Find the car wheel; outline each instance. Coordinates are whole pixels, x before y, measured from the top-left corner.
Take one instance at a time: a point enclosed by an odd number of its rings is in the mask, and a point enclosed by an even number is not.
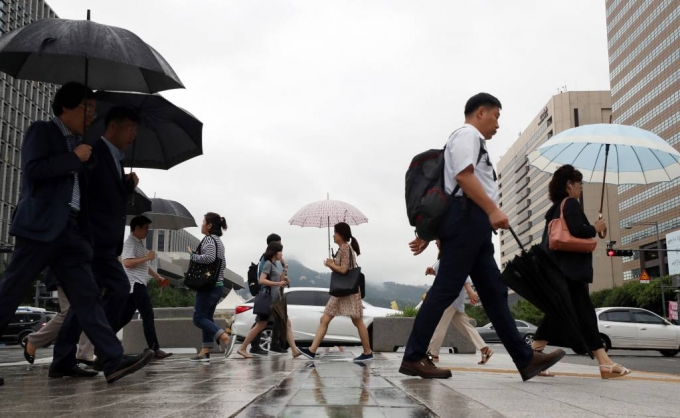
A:
[[[259,347],[264,350],[268,351],[270,350],[273,336],[273,330],[270,328],[268,328],[263,331],[262,332],[260,338],[260,343]]]
[[[25,347],[25,343],[24,342],[25,338],[27,337],[35,331],[31,330],[23,330],[18,336],[18,343],[22,346],[20,347]]]
[[[526,343],[526,344],[530,345],[533,343],[534,339],[534,334],[530,333],[526,334],[525,333],[524,340]]]
[[[608,352],[611,348],[611,343],[608,337],[602,334],[601,335],[601,340],[604,347],[605,352]]]
[[[676,355],[680,352],[680,350],[659,350],[662,355],[666,357],[673,357]]]

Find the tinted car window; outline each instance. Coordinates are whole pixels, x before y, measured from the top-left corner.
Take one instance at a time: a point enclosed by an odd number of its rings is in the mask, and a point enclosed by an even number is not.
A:
[[[643,311],[632,311],[634,319],[636,323],[659,324],[664,324],[665,322],[660,318],[650,313]]]
[[[317,306],[326,306],[330,298],[330,294],[326,292],[316,292],[317,294]]]
[[[632,322],[628,311],[609,311],[605,313],[606,315],[606,319],[604,320],[615,322]]]
[[[30,322],[33,322],[40,321],[42,317],[41,314],[33,313],[27,315]]]
[[[524,323],[520,321],[515,321],[516,325],[516,327],[521,328],[529,327]]]
[[[19,323],[24,321],[24,315],[22,314],[15,314],[10,322],[13,323]]]
[[[315,306],[315,297],[314,293],[318,292],[302,291],[292,291],[287,293],[286,297],[288,305],[296,305]]]

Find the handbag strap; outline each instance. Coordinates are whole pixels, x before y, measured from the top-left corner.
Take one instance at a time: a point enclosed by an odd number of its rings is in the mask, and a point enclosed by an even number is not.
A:
[[[350,252],[350,256],[349,270],[353,269],[354,268],[359,267],[357,262],[355,260],[354,253],[353,249],[349,243],[347,245],[349,246]]]

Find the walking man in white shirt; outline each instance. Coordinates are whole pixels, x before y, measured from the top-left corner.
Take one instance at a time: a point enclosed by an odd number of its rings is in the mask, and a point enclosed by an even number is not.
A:
[[[160,349],[156,333],[154,321],[154,314],[147,286],[150,277],[156,279],[161,286],[169,285],[169,280],[162,277],[150,267],[149,262],[155,259],[155,251],[148,251],[144,243],[151,223],[149,218],[142,216],[137,216],[130,221],[130,234],[124,244],[121,258],[131,286],[131,292],[121,313],[120,322],[121,328],[130,322],[136,310],[139,310],[143,323],[144,334],[149,348],[155,352],[155,359],[163,359],[173,355]]]
[[[557,350],[549,354],[534,352],[519,335],[507,303],[508,288],[501,280],[501,275],[494,257],[494,247],[492,241],[492,232],[500,228],[506,229],[510,227],[508,218],[498,206],[498,189],[495,173],[485,144],[498,132],[501,103],[497,98],[487,93],[479,93],[468,100],[464,108],[465,124],[450,135],[444,152],[445,162],[444,176],[446,193],[450,195],[451,202],[439,228],[438,237],[441,242],[441,256],[439,270],[429,293],[417,315],[399,371],[404,374],[426,378],[451,378],[451,371],[437,368],[427,355],[428,345],[444,312],[458,297],[468,275],[473,280],[486,312],[503,344],[512,358],[524,381],[530,379],[558,362],[565,354],[563,350]],[[420,254],[430,243],[418,237],[409,244],[415,255]]]

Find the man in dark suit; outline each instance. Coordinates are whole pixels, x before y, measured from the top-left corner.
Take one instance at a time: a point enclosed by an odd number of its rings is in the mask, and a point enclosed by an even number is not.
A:
[[[135,173],[125,174],[122,163],[126,150],[135,140],[139,118],[136,112],[126,107],[113,107],[105,117],[106,130],[103,136],[92,141],[92,154],[96,162],[95,166],[87,171],[88,189],[87,197],[89,222],[93,242],[94,254],[92,265],[95,280],[101,292],[101,303],[111,327],[115,333],[121,328],[120,316],[130,293],[130,284],[121,262],[118,258],[122,252],[126,223],[126,205],[139,180]],[[78,322],[66,317],[62,332],[67,335],[62,345],[58,340],[55,346],[55,359],[71,361],[75,356],[75,345],[80,329]],[[102,362],[95,360],[95,369],[103,367]],[[99,348],[95,346],[95,353],[99,352]]]
[[[122,346],[109,325],[98,299],[99,289],[93,277],[91,264],[93,255],[88,219],[87,181],[84,163],[90,159],[93,147],[80,143],[85,128],[93,121],[96,104],[89,89],[79,83],[66,83],[55,95],[52,107],[55,117],[50,121],[37,121],[31,125],[25,135],[22,147],[22,187],[18,205],[13,216],[10,233],[17,238],[14,253],[0,286],[0,331],[7,326],[26,290],[46,267],[51,268],[71,303],[69,314],[75,317],[99,352],[107,382],[113,382],[145,366],[153,356],[153,351],[136,358],[124,358]],[[74,355],[73,361],[53,362],[49,372],[49,377],[90,377],[97,374],[77,368]]]

